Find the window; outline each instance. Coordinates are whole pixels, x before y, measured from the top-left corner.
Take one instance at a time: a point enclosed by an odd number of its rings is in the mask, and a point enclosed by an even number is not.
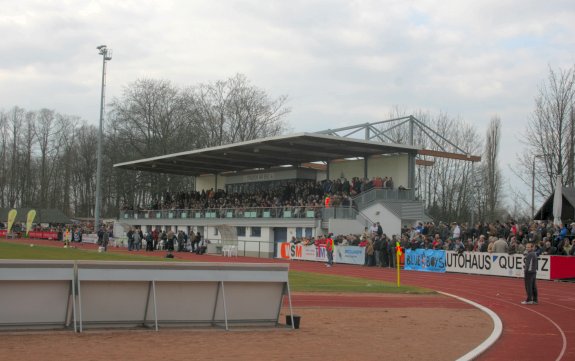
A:
[[[251,237],[261,237],[261,227],[251,227]]]
[[[296,230],[296,238],[298,239],[302,238],[302,229],[301,227],[297,227]]]
[[[312,236],[312,234],[313,228],[309,227],[307,228],[305,228],[305,237],[307,238],[311,238]]]
[[[246,227],[236,227],[237,229],[237,236],[240,237],[245,237],[246,235]]]

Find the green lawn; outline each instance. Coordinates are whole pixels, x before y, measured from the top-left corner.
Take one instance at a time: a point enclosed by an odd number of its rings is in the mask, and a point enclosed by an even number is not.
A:
[[[412,294],[433,293],[434,291],[426,289],[408,286],[397,287],[395,283],[391,283],[352,277],[319,274],[299,271],[289,271],[290,286],[291,292],[306,292],[375,293],[389,293]],[[163,261],[168,262],[183,261],[179,259],[170,259],[131,254],[101,253],[94,250],[88,250],[72,248],[37,246],[32,247],[28,244],[5,243],[0,242],[0,259],[59,260],[139,261]]]
[[[44,260],[76,260],[121,261],[174,261],[170,259],[137,255],[130,255],[118,254],[109,252],[105,253],[100,253],[94,250],[89,250],[73,248],[38,246],[31,247],[29,244],[4,243],[3,241],[0,245],[0,259],[21,259]]]
[[[289,271],[290,287],[292,291],[309,292],[372,293],[387,293],[410,294],[426,294],[433,293],[435,291],[421,288],[402,285],[398,288],[396,283],[392,283],[355,277],[339,276],[296,271]]]

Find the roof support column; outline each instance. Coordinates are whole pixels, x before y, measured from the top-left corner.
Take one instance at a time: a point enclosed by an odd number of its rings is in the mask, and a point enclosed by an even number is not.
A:
[[[412,153],[408,153],[408,185],[407,187],[411,189],[415,189],[415,162],[416,154]]]
[[[368,178],[368,157],[364,156],[364,178]]]

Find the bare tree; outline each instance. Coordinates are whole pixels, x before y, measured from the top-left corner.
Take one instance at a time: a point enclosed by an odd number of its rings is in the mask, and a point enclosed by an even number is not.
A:
[[[37,192],[37,183],[35,177],[33,177],[34,169],[34,157],[33,159],[34,146],[36,142],[34,134],[36,114],[35,112],[26,112],[22,132],[22,141],[20,147],[20,151],[22,155],[22,161],[18,166],[20,177],[19,182],[22,193],[21,198],[21,204],[32,204],[35,200]]]
[[[519,155],[520,169],[516,174],[523,182],[531,187],[532,176],[534,180],[534,193],[540,197],[546,198],[554,191],[556,180],[559,175],[563,176],[564,184],[573,184],[573,135],[574,127],[573,112],[575,97],[575,67],[565,70],[561,69],[557,71],[550,68],[547,82],[541,85],[535,101],[535,109],[528,124],[525,137],[527,149]]]
[[[8,169],[10,169],[8,180],[7,206],[14,207],[19,204],[21,191],[19,182],[18,181],[20,175],[17,168],[19,165],[21,160],[20,145],[23,137],[22,132],[23,126],[25,119],[25,110],[15,106],[10,112],[8,119],[11,133],[11,149],[10,160]]]
[[[238,74],[225,81],[219,81],[212,84],[203,84],[194,89],[196,107],[195,112],[201,136],[207,142],[202,146],[212,146],[226,144],[282,134],[284,129],[283,118],[291,111],[286,107],[287,97],[283,95],[276,99],[271,99],[266,92],[252,85],[244,75]]]
[[[286,97],[272,99],[262,90],[251,85],[245,76],[237,75],[227,80],[181,89],[174,86],[169,82],[158,80],[140,80],[125,88],[123,96],[112,101],[107,140],[116,152],[108,155],[114,162],[118,162],[225,144],[281,134],[283,130],[283,117],[290,111],[285,107]],[[133,172],[114,170],[112,178],[116,176],[118,195],[117,202],[145,206],[165,192],[184,189],[191,184],[189,177]]]
[[[486,135],[486,142],[483,154],[483,163],[481,168],[483,169],[483,183],[484,185],[482,193],[485,197],[486,215],[486,220],[491,221],[497,218],[496,215],[496,211],[499,205],[501,196],[501,186],[502,182],[500,169],[497,161],[501,134],[501,120],[498,116],[494,116],[491,120]]]
[[[38,202],[38,207],[45,208],[49,206],[50,184],[51,178],[54,172],[55,160],[56,157],[54,137],[56,133],[55,120],[55,111],[47,109],[41,109],[38,115],[35,131],[35,135],[38,141],[40,152],[40,167],[39,171],[40,187],[40,192]]]
[[[10,187],[8,182],[9,156],[9,148],[10,136],[8,122],[8,114],[2,111],[0,114],[0,207],[7,207],[7,194]]]

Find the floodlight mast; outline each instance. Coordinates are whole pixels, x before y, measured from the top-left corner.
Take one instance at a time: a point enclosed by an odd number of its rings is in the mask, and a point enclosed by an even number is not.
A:
[[[97,47],[103,60],[102,71],[101,96],[99,127],[97,153],[97,163],[96,186],[95,214],[94,228],[94,232],[97,233],[99,229],[100,225],[101,191],[101,184],[102,150],[102,139],[104,115],[105,97],[106,62],[112,59],[111,54],[111,50],[108,49],[106,45],[101,45]]]

